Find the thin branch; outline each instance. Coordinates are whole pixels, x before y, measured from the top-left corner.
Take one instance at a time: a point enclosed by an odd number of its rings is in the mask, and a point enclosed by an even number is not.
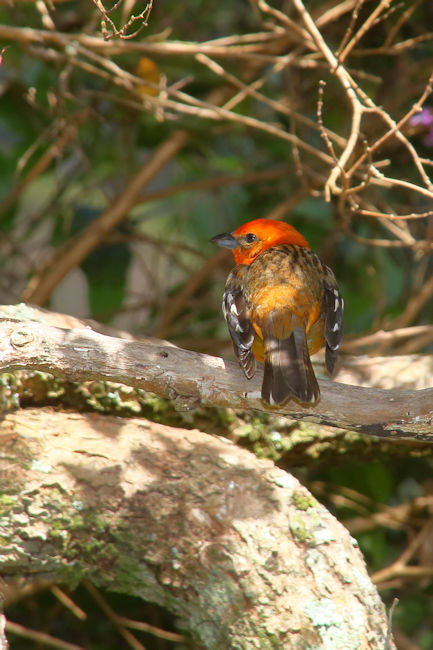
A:
[[[338,57],[339,62],[343,63],[348,55],[353,49],[355,46],[374,24],[381,13],[387,9],[391,4],[393,0],[381,0],[377,6],[369,15],[363,24],[350,41],[344,48],[340,55]]]
[[[433,330],[429,332],[422,333],[418,336],[414,336],[414,337],[398,347],[399,354],[408,355],[413,354],[419,352],[428,346],[433,342]]]
[[[216,57],[248,59],[250,61],[258,61],[263,63],[279,61],[279,56],[271,55],[266,53],[267,43],[226,46],[203,45],[202,43],[173,41],[154,42],[148,39],[138,42],[123,39],[120,44],[112,40],[106,41],[101,38],[81,33],[75,34],[45,30],[39,30],[29,27],[17,27],[6,25],[0,25],[0,40],[10,40],[19,42],[52,45],[64,48],[71,44],[77,43],[85,47],[102,53],[106,56],[129,52],[165,56],[189,56],[201,53]]]
[[[67,594],[61,589],[57,585],[53,585],[50,589],[51,592],[63,605],[66,608],[77,618],[82,621],[87,619],[87,615]]]
[[[352,154],[359,137],[360,127],[362,115],[364,108],[357,95],[354,83],[347,71],[343,68],[324,40],[321,33],[301,0],[293,0],[293,3],[301,16],[318,49],[323,55],[328,62],[331,69],[338,78],[344,89],[352,107],[352,120],[351,131],[344,150],[331,172],[325,186],[325,199],[329,201],[332,193],[337,195],[341,190],[337,189],[336,181],[344,169]]]
[[[420,213],[412,213],[397,215],[366,209],[359,208],[352,208],[353,212],[360,215],[374,218],[387,219],[391,221],[407,220],[411,220],[424,219],[433,216],[433,210],[428,211]]]
[[[344,341],[341,347],[344,352],[352,352],[362,347],[376,345],[385,342],[393,343],[406,338],[428,333],[433,334],[433,325],[422,325],[417,326],[397,328],[389,331],[380,330],[374,333],[351,340]]]
[[[33,642],[59,650],[85,650],[83,647],[67,642],[43,632],[38,631],[8,620],[6,623],[6,632],[29,640]]]
[[[347,228],[344,228],[344,230],[348,235],[352,239],[358,243],[366,246],[370,246],[382,248],[403,248],[407,247],[411,248],[413,244],[409,242],[399,241],[377,238],[372,238],[361,236],[351,231]]]
[[[312,129],[319,130],[318,126],[315,122],[304,115],[294,110],[286,104],[269,98],[253,88],[253,84],[249,85],[245,84],[232,74],[227,72],[223,67],[205,55],[199,54],[194,58],[210,69],[216,74],[226,80],[237,88],[243,91],[245,96],[251,96],[269,106],[279,113],[289,116]],[[330,130],[324,128],[322,123],[322,127],[328,138],[337,142],[340,146],[344,146],[345,139]]]
[[[419,99],[415,102],[411,108],[398,122],[394,122],[383,110],[379,110],[378,114],[393,125],[388,131],[369,147],[369,153],[370,155],[384,144],[390,137],[394,135],[404,142],[410,152],[422,179],[429,190],[433,192],[433,185],[425,172],[421,161],[414,147],[401,132],[401,128],[405,125],[414,114],[420,112],[424,103],[432,91],[433,85],[433,73],[432,73]],[[365,152],[356,162],[348,172],[348,175],[351,176],[367,157]]]
[[[389,46],[383,46],[375,48],[359,48],[352,53],[353,56],[363,57],[368,56],[377,56],[381,55],[396,56],[425,42],[433,40],[433,32],[419,35]]]
[[[264,13],[266,13],[276,19],[279,24],[283,26],[291,37],[295,36],[301,44],[307,44],[312,41],[310,34],[304,29],[299,26],[296,22],[292,20],[283,12],[271,6],[264,0],[258,0],[258,8]]]
[[[145,622],[133,620],[120,616],[116,615],[118,622],[126,628],[134,629],[140,631],[150,634],[158,638],[181,644],[185,644],[187,641],[186,637],[177,633],[167,631]]]
[[[364,3],[364,0],[356,0],[355,6],[352,11],[350,22],[345,33],[336,53],[337,58],[341,64],[342,60],[341,55],[349,40],[353,34],[356,22],[358,20],[359,12],[361,8]]]
[[[405,10],[401,15],[394,25],[388,32],[385,39],[384,46],[387,47],[391,45],[399,31],[403,27],[404,23],[408,21],[411,17],[420,4],[421,4],[422,0],[414,0]]]
[[[319,84],[319,93],[317,105],[317,120],[320,134],[326,145],[330,155],[334,160],[334,162],[338,164],[337,156],[335,152],[334,148],[329,136],[329,132],[325,129],[323,119],[323,99],[324,89],[326,85],[325,81],[321,80]]]
[[[173,94],[185,103],[167,101],[165,102],[168,107],[184,110],[189,103],[196,108],[193,114],[202,116],[208,119],[219,120],[224,119],[271,134],[296,145],[316,158],[328,163],[332,160],[328,155],[301,139],[277,126],[268,123],[248,115],[242,115],[225,109],[205,101],[199,100],[182,92],[178,91]]]
[[[339,188],[336,183],[339,177],[343,175],[346,166],[354,151],[359,138],[362,117],[364,113],[374,111],[391,127],[390,132],[396,136],[407,148],[428,190],[420,187],[417,191],[433,198],[433,185],[425,172],[421,161],[413,146],[400,130],[400,126],[408,120],[410,116],[405,116],[397,123],[382,109],[376,106],[372,100],[357,86],[347,71],[340,63],[328,46],[314,21],[301,0],[292,0],[302,18],[315,43],[317,50],[322,53],[329,65],[331,71],[339,80],[351,105],[352,111],[351,131],[345,148],[330,174],[325,186],[325,198],[329,201],[332,194],[339,194],[347,190],[347,181],[343,184],[343,188]],[[419,109],[423,99],[431,92],[431,80],[429,80],[421,98],[415,105],[413,112]],[[383,178],[384,182],[394,185],[404,186],[407,182]],[[385,5],[389,4],[389,0],[382,0],[377,9],[384,9]],[[368,27],[371,23],[368,18],[363,28]],[[354,168],[346,174],[349,179],[354,170]],[[364,33],[361,28],[357,35]],[[362,159],[367,156],[365,152]]]
[[[429,566],[428,567],[407,565],[408,563],[424,541],[431,536],[432,529],[430,520],[428,520],[424,527],[410,543],[397,560],[391,565],[374,573],[371,577],[373,584],[379,584],[397,577],[410,577],[408,578],[418,577],[433,576],[433,567]]]
[[[119,618],[112,608],[109,605],[93,584],[86,579],[83,583],[89,593],[107,617],[117,629],[119,633],[133,650],[145,650],[145,648],[127,628],[120,622]]]
[[[203,45],[208,45],[229,46],[249,43],[270,42],[287,37],[283,29],[281,32],[271,32],[267,31],[243,34],[236,34],[203,41]]]
[[[325,10],[321,15],[316,18],[316,23],[318,27],[323,27],[330,23],[337,21],[341,16],[347,13],[354,11],[360,0],[344,0],[333,7]]]

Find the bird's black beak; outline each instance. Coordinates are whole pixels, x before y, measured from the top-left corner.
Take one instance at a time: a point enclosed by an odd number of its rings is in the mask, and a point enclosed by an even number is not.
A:
[[[210,239],[210,242],[225,248],[234,249],[238,247],[239,243],[233,235],[232,233],[222,233],[222,234],[215,236]]]

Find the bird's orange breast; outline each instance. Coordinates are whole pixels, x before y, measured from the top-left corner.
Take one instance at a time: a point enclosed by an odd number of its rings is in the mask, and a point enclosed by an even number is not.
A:
[[[324,342],[324,318],[320,319],[323,300],[323,291],[320,260],[308,249],[290,245],[276,247],[263,252],[247,269],[244,280],[244,291],[251,322],[258,337],[263,340],[264,334],[263,330],[272,322],[273,334],[280,339],[286,339],[298,325],[305,330],[312,350],[317,351]],[[259,343],[256,343],[253,351],[258,359],[262,356]]]

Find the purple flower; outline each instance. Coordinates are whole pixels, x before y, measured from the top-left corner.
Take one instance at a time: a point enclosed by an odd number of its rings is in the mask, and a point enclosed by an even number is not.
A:
[[[413,127],[421,127],[422,143],[427,147],[433,147],[433,109],[428,107],[423,109],[415,115],[412,116],[409,120],[409,124]]]
[[[412,126],[423,126],[427,127],[429,126],[433,126],[433,109],[429,108],[423,108],[420,112],[413,116],[409,120],[409,124]]]

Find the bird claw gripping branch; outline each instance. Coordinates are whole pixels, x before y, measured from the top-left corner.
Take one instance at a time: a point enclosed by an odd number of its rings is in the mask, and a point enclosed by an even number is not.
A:
[[[290,225],[281,221],[258,219],[247,223],[231,233],[224,233],[210,239],[217,245],[232,249],[236,264],[227,279],[222,305],[235,353],[247,378],[251,380],[256,370],[256,360],[264,363],[264,375],[262,387],[262,399],[270,405],[280,405],[293,396],[303,402],[316,402],[321,394],[309,356],[326,344],[325,361],[329,374],[333,374],[342,337],[344,304],[332,270],[322,263],[317,255],[311,251],[304,237]]]

